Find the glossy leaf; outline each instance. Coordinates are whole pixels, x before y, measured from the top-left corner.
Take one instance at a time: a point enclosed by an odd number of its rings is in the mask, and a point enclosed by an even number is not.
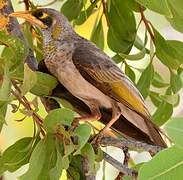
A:
[[[74,116],[74,112],[68,109],[62,108],[58,108],[60,109],[55,109],[49,112],[49,113],[45,118],[43,125],[47,131],[48,132],[54,133],[55,132],[58,130],[60,125],[64,125],[71,126],[71,124],[73,120]]]
[[[159,106],[156,111],[153,115],[153,122],[159,126],[163,125],[171,116],[173,112],[173,106],[171,104],[167,103],[164,101],[162,101],[162,102]]]
[[[135,61],[143,59],[145,56],[146,52],[145,48],[143,49],[138,53],[136,54],[131,54],[127,55],[127,54],[120,53],[120,56],[122,56],[122,58],[127,59],[133,61]]]
[[[183,17],[179,14],[178,15],[177,8],[176,10],[173,6],[172,7],[170,3],[169,6],[170,6],[173,17],[171,18],[167,18],[170,23],[174,29],[175,28],[178,32],[179,31],[183,33],[183,23],[180,23],[183,21]]]
[[[154,77],[153,78],[152,85],[159,88],[163,88],[168,86],[170,84],[165,82],[160,74],[156,72],[154,72]]]
[[[160,95],[160,98],[164,100],[166,102],[174,106],[178,104],[179,100],[179,98],[178,94],[174,94],[170,95]]]
[[[10,95],[11,87],[11,82],[9,70],[6,64],[4,67],[4,71],[2,83],[0,89],[0,101],[7,101]]]
[[[150,161],[144,164],[140,170],[138,179],[141,180],[162,180],[171,179],[182,180],[183,174],[183,170],[182,172],[183,166],[183,150],[178,148],[174,146],[174,147],[169,148],[164,150],[159,153]]]
[[[151,91],[150,92],[149,96],[153,104],[157,107],[159,107],[162,101],[163,100],[159,97],[159,93],[158,93]]]
[[[90,16],[93,12],[96,12],[94,10],[99,0],[94,0],[96,1],[92,2],[90,6],[85,10],[81,11],[81,12],[78,17],[74,20],[74,24],[78,25],[82,25]]]
[[[129,53],[130,50],[135,40],[136,36],[136,24],[133,12],[127,6],[125,1],[117,0],[113,1],[111,1],[110,10],[108,14],[109,29],[108,32],[107,39],[108,45],[113,51],[123,53]]]
[[[5,119],[7,110],[7,107],[8,103],[6,102],[0,102],[0,131],[1,133],[2,128],[5,123]]]
[[[3,58],[8,62],[11,67],[10,71],[11,70],[14,70],[15,67],[24,61],[28,53],[28,48],[24,46],[23,42],[18,38],[13,36],[9,35],[6,33],[2,31],[0,31],[0,42],[7,46],[6,47],[2,54],[2,58]]]
[[[30,137],[26,137],[19,140],[12,145],[7,148],[4,152],[1,158],[0,159],[0,174],[1,174],[8,170],[8,171],[13,172],[15,171],[25,164],[27,164],[28,163],[31,152],[30,149],[31,148],[30,144],[32,140],[32,138]]]
[[[135,0],[147,8],[156,12],[164,15],[170,17],[172,16],[170,8],[169,8],[167,0]]]
[[[29,163],[29,167],[28,171],[19,178],[20,180],[24,180],[41,179],[47,179],[49,176],[49,171],[51,164],[52,159],[55,152],[54,147],[55,149],[55,142],[52,136],[48,135],[43,139],[39,141],[39,142],[32,153],[31,156]]]
[[[42,96],[49,95],[54,88],[55,88],[58,83],[57,79],[54,77],[48,74],[40,72],[36,72],[35,75],[36,73],[37,80],[33,87],[31,89],[31,93],[32,93],[38,96]]]
[[[171,73],[170,84],[171,82],[171,87],[173,92],[176,93],[183,87],[183,72],[182,72],[179,74],[177,74],[172,71]]]
[[[177,54],[177,52],[176,47],[174,42],[174,46],[173,48],[171,44],[170,46],[170,42],[165,40],[160,34],[159,32],[154,29],[155,38],[156,54],[156,55],[163,64],[172,69],[177,69],[180,65],[181,63],[182,65],[182,58],[181,60]],[[180,46],[179,43],[176,43],[178,47]],[[179,52],[178,54],[180,54]]]
[[[24,76],[23,83],[21,87],[21,91],[22,95],[24,95],[28,92],[29,92],[31,88],[35,85],[37,80],[37,76],[36,76],[35,72],[30,69],[26,63],[24,66]]]
[[[154,72],[153,65],[150,63],[146,69],[145,69],[141,75],[141,76],[137,84],[137,87],[145,99],[148,96],[150,89],[151,82],[153,78]]]
[[[89,173],[88,171],[89,174],[94,172],[94,168],[95,158],[95,153],[93,148],[91,144],[87,143],[86,143],[84,147],[83,147],[81,151],[81,155],[88,159],[89,163],[90,168],[89,166]]]
[[[92,42],[93,42],[101,49],[105,48],[104,47],[104,35],[102,23],[102,18],[101,18],[98,23],[97,25],[97,22],[94,26],[92,33],[91,38],[90,38]]]
[[[183,136],[183,118],[179,117],[175,117],[177,118],[171,118],[165,125],[165,129],[168,135],[171,139],[173,142],[173,143],[182,148],[183,148],[183,140],[182,142]]]
[[[134,71],[127,65],[125,65],[125,74],[134,82],[135,82],[135,78],[136,78]]]
[[[61,9],[61,11],[68,19],[70,21],[77,17],[79,14],[83,6],[83,4],[82,0],[67,0],[63,5]]]
[[[75,155],[80,154],[80,151],[84,146],[87,142],[90,136],[91,132],[91,127],[87,124],[81,124],[74,132],[74,133],[78,138],[78,144],[77,151],[73,154]]]

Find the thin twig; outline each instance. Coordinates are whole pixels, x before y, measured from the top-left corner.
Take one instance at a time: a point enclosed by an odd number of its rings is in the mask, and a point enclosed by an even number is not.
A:
[[[126,175],[130,176],[134,178],[137,178],[138,172],[135,170],[131,169],[126,166],[122,164],[118,161],[113,158],[108,154],[104,152],[103,151],[104,156],[104,160],[109,163],[114,167],[120,171],[121,172],[125,174]]]
[[[26,98],[25,96],[21,96],[21,92],[18,86],[17,86],[15,81],[12,81],[12,83],[16,91],[16,92],[12,90],[11,92],[18,100],[30,113],[32,117],[35,121],[38,126],[39,126],[41,134],[44,136],[45,136],[45,133],[42,127],[42,123],[43,121],[39,116],[38,114],[34,112],[34,111],[31,107],[30,103],[29,102]]]
[[[127,147],[131,149],[135,149],[144,150],[150,152],[151,155],[154,155],[160,151],[164,149],[165,148],[159,147],[161,146],[152,145],[145,143],[137,141],[122,139],[115,138],[113,137],[108,137],[104,136],[100,138],[100,140],[99,144],[103,146],[111,146],[119,148],[123,150],[125,146],[126,147]]]
[[[149,22],[146,18],[144,14],[144,10],[143,6],[140,6],[140,10],[141,18],[144,23],[147,30],[153,42],[154,42],[154,35],[152,31],[150,25],[149,27]]]

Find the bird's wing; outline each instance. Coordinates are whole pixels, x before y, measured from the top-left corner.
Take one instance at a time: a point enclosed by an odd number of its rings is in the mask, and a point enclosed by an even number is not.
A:
[[[119,102],[123,104],[132,110],[145,117],[148,117],[149,115],[143,99],[141,95],[137,89],[129,79],[112,61],[110,57],[109,57],[99,49],[94,46],[87,43],[83,45],[82,45],[75,49],[75,51],[73,54],[73,61],[75,65],[78,69],[84,78],[107,95]]]

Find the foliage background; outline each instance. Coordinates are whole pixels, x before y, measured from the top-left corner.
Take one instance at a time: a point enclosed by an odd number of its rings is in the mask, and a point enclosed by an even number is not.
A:
[[[170,62],[175,61],[175,56],[180,59],[179,63],[175,65],[179,69],[173,69],[171,63],[164,65],[155,57],[153,63],[154,70],[161,75],[162,79],[157,75],[154,75],[154,78],[150,79],[150,71],[145,68],[149,65],[149,55],[147,54],[143,57],[142,50],[139,56],[139,51],[137,48],[133,48],[130,54],[138,54],[134,57],[136,59],[140,56],[140,60],[130,60],[126,60],[122,67],[133,80],[135,72],[136,84],[142,75],[143,70],[147,70],[147,72],[144,76],[145,79],[142,84],[140,89],[143,95],[147,93],[143,90],[148,90],[151,83],[151,90],[157,92],[157,94],[149,93],[148,91],[146,101],[153,115],[156,112],[154,116],[155,122],[159,125],[163,125],[172,115],[172,110],[174,110],[174,116],[178,116],[181,118],[170,120],[166,127],[166,129],[176,144],[180,148],[183,144],[181,139],[183,135],[181,128],[183,124],[181,116],[183,115],[182,106],[182,93],[180,89],[182,88],[183,82],[182,70],[181,65],[183,61],[183,45],[181,44],[179,49],[175,46],[179,53],[175,52],[174,57],[169,56],[165,58],[168,52],[165,44],[161,42],[161,53],[159,53],[159,59],[165,59],[166,63],[170,58]],[[152,3],[146,4],[148,1],[139,0],[142,4],[155,11],[145,10],[145,16],[161,34],[166,39],[183,41],[183,34],[182,36],[183,29],[182,25],[183,16],[180,7],[183,7],[181,0],[168,1],[162,0],[161,2],[168,2],[174,18],[170,17],[165,6],[161,6],[159,1],[149,1],[151,2],[155,2],[153,7]],[[6,123],[9,125],[3,127],[0,137],[0,149],[3,151],[17,140],[23,137],[32,136],[33,126],[31,118],[27,118],[21,122],[14,121],[14,120],[21,119],[25,116],[20,113],[12,113],[9,106],[6,118]],[[86,22],[81,25],[75,25],[75,30],[81,35],[89,39],[90,39],[97,15],[97,12],[90,16]],[[173,161],[172,167],[178,164],[180,164],[174,174],[179,180],[182,174],[177,173],[179,168],[183,169],[182,162],[182,150],[175,147],[173,147],[168,153],[164,152],[166,160],[170,156],[176,156],[178,159]],[[104,17],[102,19],[104,36],[105,38],[104,49],[111,57],[116,54],[109,49],[106,42],[107,34],[107,23]],[[137,163],[151,159],[148,154],[139,154],[133,151],[132,154]],[[106,168],[106,179],[111,179],[117,175],[117,171],[110,166]],[[6,179],[14,179],[26,170],[22,169],[13,174],[6,173]],[[101,38],[96,38],[99,33],[98,33],[93,36],[92,40],[96,42],[100,47],[104,46]],[[143,21],[138,31],[138,34],[140,38],[144,39],[144,26]],[[15,10],[23,10],[25,5],[19,4],[14,0],[13,2]],[[66,1],[59,1],[50,6],[58,10],[60,10],[61,5]],[[39,102],[39,112],[42,117],[46,116],[43,106]],[[108,151],[118,158],[119,150],[115,149],[109,149]],[[137,25],[140,20],[140,13],[135,13],[136,21]],[[35,4],[44,4],[49,1],[34,1]],[[172,89],[172,93],[165,94],[168,86]],[[149,50],[151,46],[150,37],[146,46]],[[150,174],[151,165],[153,160],[149,167],[149,172],[148,171],[148,167],[143,169],[146,171]],[[30,94],[27,94],[28,99],[32,100],[34,96]],[[159,165],[160,167],[162,162],[155,161],[155,166]],[[162,165],[166,169],[162,169],[159,171],[165,172],[168,168]],[[124,64],[127,63],[131,69],[127,69]],[[71,11],[66,11],[68,15],[72,14],[72,8]],[[86,2],[86,7],[90,6],[90,2]],[[100,180],[102,172],[100,172],[98,177]],[[174,28],[170,25],[170,21],[173,24]],[[161,54],[163,50],[165,50],[165,54]],[[131,55],[126,58],[134,58]],[[127,0],[130,2],[136,2],[132,0]],[[152,174],[156,174],[158,172],[152,172]],[[123,64],[120,61],[119,66]],[[159,106],[158,111],[156,106]],[[161,118],[165,115],[165,118]],[[136,68],[131,68],[132,66]],[[125,53],[125,51],[121,53]]]

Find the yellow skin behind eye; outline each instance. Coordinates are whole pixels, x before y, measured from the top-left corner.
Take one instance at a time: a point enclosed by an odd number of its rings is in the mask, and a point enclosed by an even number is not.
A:
[[[43,19],[49,16],[48,15],[47,13],[43,13],[43,15],[39,17],[39,19]]]

